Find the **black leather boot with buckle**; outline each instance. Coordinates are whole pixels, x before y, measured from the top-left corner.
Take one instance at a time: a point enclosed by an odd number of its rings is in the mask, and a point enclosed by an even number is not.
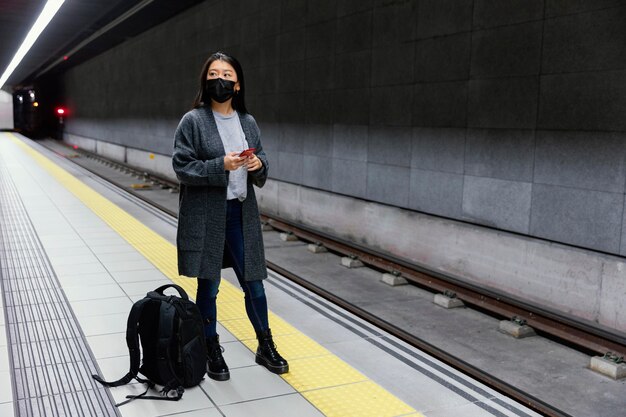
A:
[[[208,366],[207,373],[211,379],[219,381],[224,381],[230,378],[229,368],[228,368],[222,355],[223,349],[219,343],[219,335],[212,337],[206,338],[207,352],[207,362]]]
[[[289,366],[286,360],[277,352],[276,347],[273,341],[270,329],[256,333],[259,344],[256,354],[256,363],[266,367],[271,373],[280,374],[287,373],[289,370]]]

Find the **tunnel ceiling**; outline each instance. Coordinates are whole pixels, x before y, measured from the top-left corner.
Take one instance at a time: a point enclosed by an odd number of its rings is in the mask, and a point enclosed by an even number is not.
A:
[[[203,0],[147,0],[139,1],[117,0],[66,0],[63,5],[8,80],[4,87],[7,91],[31,84],[36,78],[64,71],[73,66],[83,62],[173,16]],[[46,0],[0,0],[0,74],[5,70],[46,3]],[[115,21],[120,22],[84,45],[79,45]],[[70,54],[77,46],[81,48]],[[68,60],[62,59],[67,55]]]

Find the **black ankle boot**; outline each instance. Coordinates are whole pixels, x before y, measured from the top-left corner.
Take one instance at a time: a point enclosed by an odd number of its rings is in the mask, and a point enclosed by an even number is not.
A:
[[[289,367],[287,361],[277,352],[276,347],[273,341],[270,329],[257,333],[257,337],[259,344],[256,354],[256,363],[266,367],[271,372],[278,374],[288,373]]]
[[[219,335],[212,337],[206,338],[207,352],[207,358],[208,368],[207,373],[210,378],[215,380],[222,381],[228,380],[230,377],[229,369],[222,355],[223,349],[219,343]]]

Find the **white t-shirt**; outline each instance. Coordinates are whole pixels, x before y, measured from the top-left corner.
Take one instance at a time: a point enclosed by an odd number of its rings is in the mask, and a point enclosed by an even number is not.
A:
[[[237,113],[235,110],[231,115],[226,115],[213,111],[219,134],[221,138],[226,154],[230,152],[241,152],[249,147]],[[241,201],[245,200],[247,193],[247,169],[245,165],[236,170],[230,171],[227,192],[227,199],[229,200],[237,198]]]

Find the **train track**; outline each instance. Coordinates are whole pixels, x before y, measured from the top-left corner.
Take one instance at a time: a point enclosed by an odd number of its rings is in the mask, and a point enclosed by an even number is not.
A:
[[[605,354],[609,352],[626,357],[626,336],[589,324],[503,294],[474,285],[459,278],[431,270],[424,266],[413,263],[357,245],[274,216],[261,213],[262,221],[276,230],[293,234],[301,240],[322,245],[332,252],[345,256],[357,258],[366,265],[379,270],[399,274],[413,284],[435,293],[452,293],[466,304],[496,317],[508,319],[522,319],[541,334],[587,353]],[[503,381],[417,337],[318,286],[274,263],[267,261],[268,268],[276,272],[406,342],[422,350],[488,386],[512,398],[537,412],[550,417],[568,417],[569,415],[545,402]],[[78,154],[134,175],[144,181],[177,191],[178,184],[154,174],[137,169],[83,150],[72,149]],[[177,213],[156,203],[130,188],[101,176],[97,171],[79,164],[83,168],[123,189],[172,216],[177,217]]]

